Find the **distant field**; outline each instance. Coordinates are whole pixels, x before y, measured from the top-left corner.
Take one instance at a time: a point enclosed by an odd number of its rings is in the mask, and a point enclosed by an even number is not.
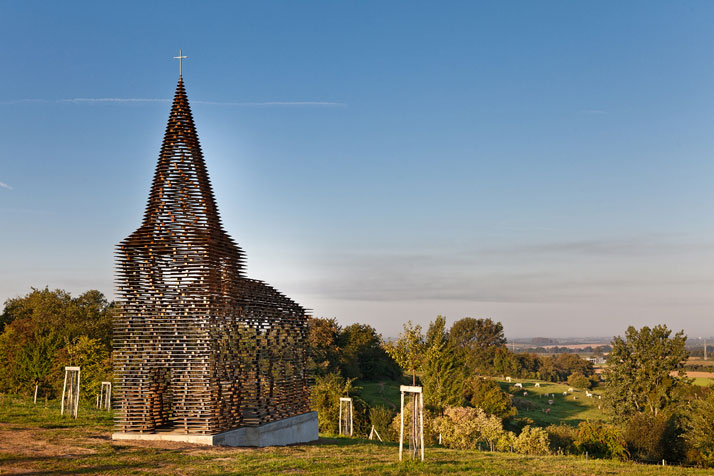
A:
[[[169,442],[112,442],[111,437],[111,415],[82,405],[79,420],[59,417],[58,403],[51,401],[47,408],[42,403],[35,406],[27,399],[0,397],[0,474],[53,475],[99,474],[104,475],[216,475],[232,474],[251,475],[288,474],[311,475],[430,475],[435,474],[507,476],[552,476],[571,475],[594,476],[647,476],[714,475],[714,471],[667,466],[646,465],[568,456],[549,456],[537,457],[503,453],[426,448],[426,462],[398,462],[398,445],[391,443],[384,444],[361,439],[337,438],[322,435],[318,443],[264,449],[211,447]]]
[[[695,385],[708,387],[706,386],[709,386],[714,385],[714,378],[695,377],[693,380]],[[690,373],[688,371],[688,376],[690,376],[691,377]]]
[[[592,390],[593,398],[588,398],[584,391],[575,389],[573,393],[568,393],[569,386],[560,384],[526,379],[513,379],[512,384],[498,378],[497,382],[504,390],[514,395],[514,399],[518,399],[520,406],[527,406],[531,409],[518,408],[518,416],[531,418],[537,426],[544,426],[561,423],[575,425],[586,420],[607,420],[605,413],[597,407],[603,402],[598,397],[602,393],[596,390]],[[523,384],[523,390],[519,389],[514,386],[517,381]],[[540,388],[535,387],[536,382],[540,383]],[[546,414],[545,409],[550,409],[550,413]],[[549,400],[553,400],[553,404],[549,405]],[[562,393],[567,392],[567,397]],[[525,391],[528,395],[524,396]]]

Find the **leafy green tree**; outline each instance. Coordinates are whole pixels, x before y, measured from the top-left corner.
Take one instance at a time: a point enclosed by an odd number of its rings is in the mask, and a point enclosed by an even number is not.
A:
[[[36,385],[41,388],[45,389],[50,387],[55,355],[60,346],[61,342],[56,334],[50,333],[42,334],[38,332],[34,337],[33,341],[29,342],[21,348],[16,362],[17,368],[18,383],[28,388],[32,389]]]
[[[4,326],[0,335],[0,390],[14,392],[31,392],[36,384],[55,390],[61,387],[64,374],[60,366],[67,360],[69,347],[81,337],[89,339],[97,346],[92,350],[107,360],[111,349],[112,319],[115,308],[99,291],[91,290],[73,298],[64,290],[34,289],[25,296],[9,299],[5,303],[2,315]],[[91,375],[91,370],[82,368],[83,382],[88,383],[87,377]]]
[[[656,417],[660,411],[675,403],[679,388],[686,383],[685,364],[689,354],[685,348],[686,338],[682,330],[673,336],[666,325],[658,325],[651,329],[646,326],[639,330],[631,326],[627,329],[625,338],[615,337],[612,342],[612,351],[608,357],[605,378],[607,383],[604,399],[607,406],[617,419],[624,420],[636,412],[647,412]]]
[[[463,364],[460,358],[460,354],[449,339],[445,318],[441,316],[437,316],[436,320],[430,323],[426,336],[426,350],[424,356],[421,381],[423,385],[425,405],[432,411],[442,414],[445,408],[449,406],[461,406],[463,398],[463,390],[466,378]]]
[[[381,336],[372,326],[357,323],[346,327],[340,334],[339,340],[342,351],[341,360],[341,366],[344,376],[367,380],[394,379],[398,378],[401,374],[399,366],[385,350]]]
[[[485,319],[477,319],[466,317],[454,323],[451,328],[450,335],[457,345],[464,347],[473,347],[482,349],[486,349],[492,347],[502,347],[506,345],[507,341],[504,335],[502,324],[489,318]]]
[[[485,319],[476,319],[467,317],[455,322],[450,329],[450,337],[455,346],[463,352],[465,362],[470,370],[485,374],[494,373],[494,360],[497,350],[505,347],[507,341],[503,332],[503,325],[499,322],[495,322],[489,318]]]
[[[516,415],[517,411],[512,402],[511,396],[502,390],[500,386],[492,380],[475,376],[470,379],[466,388],[465,396],[472,406],[476,408],[480,408],[488,414],[493,415],[503,419]]]
[[[714,467],[714,391],[709,391],[708,395],[702,398],[698,398],[690,403],[687,414],[685,439],[694,450],[694,454],[689,456],[695,462],[708,467]]]
[[[66,365],[73,366],[81,367],[80,392],[81,397],[91,401],[99,392],[102,381],[111,380],[112,370],[110,351],[102,344],[101,340],[90,338],[85,334],[74,339],[74,341],[62,351],[58,357],[59,368],[61,369],[61,375],[64,375],[64,368]],[[60,384],[60,378],[55,381]],[[58,387],[58,392],[62,390]]]
[[[569,385],[576,388],[585,389],[589,389],[592,383],[590,379],[589,379],[580,372],[576,372],[569,375],[567,381]]]
[[[416,371],[422,367],[426,345],[421,326],[419,325],[414,326],[410,320],[403,326],[404,330],[400,335],[396,342],[386,344],[385,347],[387,352],[398,364],[403,369],[412,374],[412,385],[416,385]]]
[[[308,368],[316,375],[325,375],[338,371],[340,366],[341,350],[338,344],[341,329],[335,318],[312,318],[308,320]]]

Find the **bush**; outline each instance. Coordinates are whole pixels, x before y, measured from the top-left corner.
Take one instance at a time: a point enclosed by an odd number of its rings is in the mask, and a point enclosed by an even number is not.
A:
[[[677,426],[674,418],[660,413],[657,417],[642,413],[637,413],[628,421],[624,436],[631,456],[639,461],[648,462],[659,462],[664,459],[668,461],[680,461],[683,457],[683,450]]]
[[[577,452],[575,444],[577,437],[577,429],[571,426],[562,424],[560,425],[550,425],[545,429],[548,434],[551,450],[554,452],[565,454],[574,454]]]
[[[384,441],[398,441],[398,435],[395,435],[391,427],[391,424],[396,413],[389,408],[382,406],[369,408],[369,415],[370,425],[373,425],[383,440]]]
[[[405,400],[404,415],[404,440],[406,444],[411,436],[412,426],[412,413],[413,407],[412,403]],[[423,418],[424,416],[424,439],[425,445],[434,443],[438,441],[438,437],[434,439],[432,428],[433,430],[433,420],[428,412],[424,411]],[[399,441],[401,413],[397,413],[392,420],[388,433],[394,438],[394,441]]]
[[[513,444],[514,450],[518,453],[532,455],[546,455],[550,454],[550,450],[548,434],[544,429],[536,427],[526,426],[521,432],[515,440]]]
[[[318,412],[318,417],[319,431],[334,434],[338,433],[339,407],[339,398],[349,394],[352,391],[357,389],[352,384],[353,379],[343,379],[338,373],[329,373],[323,376],[317,376],[311,392],[311,400],[312,408]],[[357,432],[358,424],[357,417],[358,413],[358,409],[354,407],[355,431]]]
[[[627,444],[620,429],[612,425],[600,423],[581,422],[578,426],[577,437],[575,443],[576,450],[580,453],[587,453],[593,457],[617,459],[623,460],[628,458]]]
[[[481,443],[487,443],[492,450],[496,447],[498,441],[505,435],[500,418],[492,415],[487,415],[482,409],[462,407],[450,407],[445,410],[443,417],[436,418],[433,423],[434,434],[441,434],[444,447],[460,449],[477,449]]]

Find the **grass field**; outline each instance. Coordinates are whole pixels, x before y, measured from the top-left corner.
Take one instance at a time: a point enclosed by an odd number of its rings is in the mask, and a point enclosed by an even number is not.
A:
[[[385,406],[391,408],[392,410],[399,411],[400,401],[400,391],[399,389],[400,383],[395,381],[370,382],[364,381],[359,381],[355,384],[362,389],[359,394],[371,407],[378,406]]]
[[[561,456],[535,457],[511,454],[427,448],[425,462],[398,463],[398,446],[356,439],[323,437],[316,443],[289,447],[257,449],[210,447],[168,442],[113,442],[110,438],[112,422],[109,414],[81,406],[79,420],[60,417],[56,402],[34,405],[28,400],[5,396],[0,398],[0,473],[34,475],[92,474],[113,475],[213,475],[231,474],[250,475],[283,474],[320,475],[396,475],[469,474],[526,476],[567,475],[603,476],[608,475],[647,476],[714,475],[714,471],[688,468],[653,466]]]
[[[709,386],[714,385],[714,378],[700,377],[694,377],[692,382],[696,385],[701,386]]]
[[[593,398],[587,398],[585,392],[581,390],[575,390],[571,393],[568,392],[569,386],[555,383],[524,379],[514,379],[511,383],[501,380],[496,380],[503,390],[512,394],[518,407],[518,416],[531,418],[537,426],[544,426],[561,423],[575,425],[586,420],[606,420],[606,416],[598,407],[603,402],[597,398],[600,393],[596,390],[592,390]],[[513,385],[517,382],[523,384],[523,389],[517,388]],[[544,413],[545,409],[550,409],[549,414]],[[535,387],[536,382],[540,383],[540,387]],[[552,405],[548,404],[550,400],[554,401]],[[528,396],[523,396],[526,391]],[[567,392],[567,396],[562,393]]]

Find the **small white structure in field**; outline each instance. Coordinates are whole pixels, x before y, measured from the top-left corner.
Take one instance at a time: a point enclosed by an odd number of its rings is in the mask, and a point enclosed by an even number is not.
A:
[[[536,382],[535,385],[536,388],[540,388],[540,386],[541,386],[539,382]]]
[[[353,407],[352,398],[346,397],[340,397],[339,420],[339,435],[344,434],[348,436],[353,436]]]
[[[522,390],[523,386],[522,383],[516,383],[514,386],[517,388],[521,388]]]
[[[563,393],[563,396],[567,396],[568,394],[567,390],[566,392],[565,390]]]
[[[574,390],[571,386],[568,390],[569,393],[572,393]]]
[[[424,460],[424,423],[423,410],[424,408],[422,387],[416,386],[405,386],[400,386],[401,396],[400,429],[399,456],[399,460],[402,461],[404,438],[404,431],[405,393],[408,399],[411,395],[411,422],[410,426],[411,430],[410,434],[409,447],[412,458],[416,458],[419,453],[422,461]]]
[[[80,367],[67,366],[65,369],[65,375],[63,387],[61,406],[61,415],[63,415],[65,410],[65,406],[67,406],[68,411],[77,419],[80,388],[80,380],[81,374]]]
[[[526,392],[525,390],[523,393],[523,396],[527,396],[528,394],[527,390]]]
[[[591,398],[593,397],[593,394],[589,392],[586,389],[586,397]]]
[[[111,408],[111,404],[112,382],[101,382],[101,386],[100,393],[97,397],[97,408],[108,410],[112,409]]]
[[[548,400],[548,404],[551,405],[553,405],[554,401],[555,400]]]
[[[507,378],[506,376],[506,381],[508,382],[512,382],[512,379],[509,375]]]

